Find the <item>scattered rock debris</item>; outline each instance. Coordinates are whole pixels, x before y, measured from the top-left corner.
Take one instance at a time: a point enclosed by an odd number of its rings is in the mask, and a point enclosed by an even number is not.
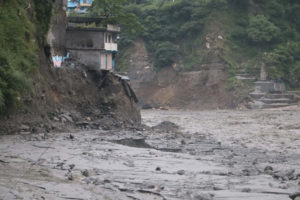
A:
[[[157,125],[152,127],[152,129],[157,130],[168,132],[175,132],[179,130],[179,126],[172,122],[168,121],[164,121],[162,122]]]
[[[44,133],[24,135],[10,135],[0,136],[0,199],[19,199],[23,197],[31,199],[78,199],[155,200],[171,199],[178,200],[213,200],[222,199],[226,200],[239,199],[255,200],[259,199],[272,200],[299,199],[299,184],[300,180],[299,171],[300,160],[298,136],[293,130],[278,129],[278,123],[285,123],[282,119],[288,119],[290,123],[298,123],[300,112],[281,112],[263,111],[259,112],[215,111],[190,112],[178,111],[158,111],[149,110],[145,111],[143,121],[149,127],[167,120],[171,121],[180,128],[180,132],[168,132],[146,127],[142,130],[117,128],[109,130],[83,130],[78,132],[52,133]],[[248,123],[241,123],[232,127],[234,122],[248,119]],[[263,120],[270,117],[274,120]],[[285,148],[288,142],[290,148]]]

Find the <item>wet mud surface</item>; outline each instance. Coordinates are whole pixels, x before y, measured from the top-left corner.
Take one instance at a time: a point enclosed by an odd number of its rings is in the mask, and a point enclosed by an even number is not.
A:
[[[179,200],[239,199],[248,200],[289,200],[289,195],[300,191],[300,110],[291,111],[193,111],[159,111],[147,110],[142,112],[143,122],[149,127],[142,131],[106,130],[85,131],[73,133],[48,133],[13,135],[0,136],[0,199],[47,199],[104,200],[109,199],[132,200],[158,200],[162,199]]]

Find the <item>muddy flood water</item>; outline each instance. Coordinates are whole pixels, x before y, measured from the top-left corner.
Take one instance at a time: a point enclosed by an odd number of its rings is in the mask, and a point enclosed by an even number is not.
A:
[[[44,200],[61,199],[84,200],[200,200],[289,200],[289,195],[300,191],[300,109],[295,110],[269,110],[231,111],[227,110],[211,111],[164,111],[148,110],[142,111],[143,123],[149,127],[142,131],[104,130],[98,130],[70,133],[47,134],[47,133],[0,136],[0,199],[13,199]]]

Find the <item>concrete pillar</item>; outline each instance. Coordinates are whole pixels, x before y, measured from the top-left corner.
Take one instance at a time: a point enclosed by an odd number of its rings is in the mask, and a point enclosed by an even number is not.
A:
[[[266,81],[267,79],[267,74],[266,70],[265,63],[262,63],[260,70],[260,80],[262,81]]]

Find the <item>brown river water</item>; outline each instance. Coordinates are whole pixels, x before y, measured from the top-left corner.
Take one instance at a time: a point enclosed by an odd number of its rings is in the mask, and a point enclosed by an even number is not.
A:
[[[164,125],[156,128],[147,128],[143,131],[103,130],[84,131],[72,133],[13,135],[0,136],[0,199],[15,199],[42,200],[63,199],[86,200],[200,200],[288,200],[290,194],[300,191],[300,109],[291,110],[248,110],[244,111],[218,110],[213,111],[147,110],[142,111],[143,123],[150,127],[154,126],[168,120]]]

